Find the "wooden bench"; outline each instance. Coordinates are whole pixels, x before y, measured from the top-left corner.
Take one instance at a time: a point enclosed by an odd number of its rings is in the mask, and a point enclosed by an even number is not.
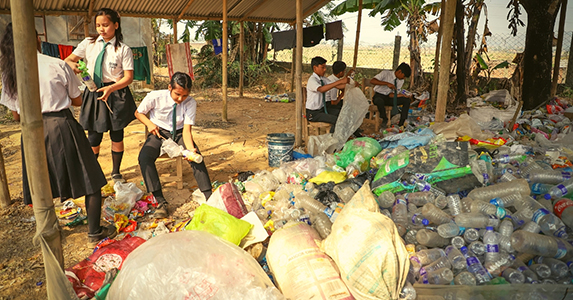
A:
[[[366,78],[363,78],[362,87],[362,91],[369,101],[370,105],[368,111],[368,118],[363,119],[363,123],[370,124],[374,124],[376,134],[379,133],[380,125],[381,121],[380,116],[377,106],[373,104],[372,100],[374,95],[374,85],[370,83],[370,79]],[[385,113],[388,115],[389,111]]]

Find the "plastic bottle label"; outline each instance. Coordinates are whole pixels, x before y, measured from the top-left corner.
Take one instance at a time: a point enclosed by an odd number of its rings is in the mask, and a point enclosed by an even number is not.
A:
[[[420,270],[420,276],[422,276],[426,275],[427,272],[425,267],[422,267]]]
[[[414,214],[411,219],[412,223],[415,224],[416,224],[415,220],[417,216],[421,215],[419,214]]]
[[[490,204],[492,204],[499,207],[503,207],[504,206],[503,203],[500,198],[495,198],[491,200],[490,199]]]
[[[531,190],[533,194],[541,194],[541,183],[535,183],[531,186]]]
[[[476,258],[478,257],[476,257],[470,256],[472,257],[468,257],[466,260],[467,265],[470,266],[475,264],[479,264],[480,263],[478,259]]]
[[[562,193],[562,195],[566,195],[568,192],[567,188],[564,185],[560,184],[556,186]]]
[[[410,260],[417,262],[418,264],[422,264],[421,263],[417,256],[412,256],[411,255]]]
[[[333,209],[329,207],[328,207],[324,209],[324,213],[330,218],[331,218],[333,213],[334,213],[334,209]]]
[[[495,244],[488,244],[484,245],[486,246],[486,252],[493,253],[498,253],[499,251],[499,246]]]
[[[398,200],[397,198],[394,205],[403,204],[403,205],[407,205],[407,203],[405,199],[398,198]]]
[[[423,284],[429,284],[427,277],[428,276],[423,276],[422,280]]]
[[[521,272],[523,272],[527,271],[528,267],[527,269],[527,266],[522,266],[517,269],[518,270]]]
[[[571,266],[573,263],[573,261],[569,261],[566,263],[569,268],[571,268]]]
[[[569,199],[561,199],[555,203],[554,208],[554,214],[560,218],[562,214],[568,207],[573,206],[573,201]]]
[[[555,240],[557,241],[558,249],[556,254],[553,258],[560,259],[566,255],[567,253],[567,249],[561,240]]]
[[[539,220],[544,216],[550,214],[548,213],[550,212],[543,208],[541,208],[534,212],[532,219],[535,223],[539,224]]]
[[[561,238],[567,237],[568,236],[565,230],[565,226],[563,226],[561,227],[554,232],[554,236]]]

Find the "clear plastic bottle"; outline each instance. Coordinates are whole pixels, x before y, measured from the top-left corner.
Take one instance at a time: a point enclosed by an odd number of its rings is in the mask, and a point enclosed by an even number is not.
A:
[[[566,276],[569,272],[569,268],[566,263],[556,259],[545,257],[537,257],[535,260],[536,263],[541,264],[546,264],[551,270],[552,277],[553,277],[557,278]]]
[[[391,212],[387,209],[383,209],[379,212],[390,219],[392,219],[392,217]]]
[[[409,202],[407,203],[412,203],[415,205],[420,207],[425,205],[427,203],[433,203],[435,196],[430,192],[416,192],[412,193],[408,193],[404,194],[404,198]]]
[[[414,273],[415,277],[418,277],[421,267],[422,269],[422,264],[421,262],[416,255],[412,255],[411,257],[410,255],[410,263],[411,271]]]
[[[529,266],[529,269],[536,273],[538,277],[538,278],[543,279],[549,278],[551,275],[551,271],[550,267],[545,264],[533,264]]]
[[[416,237],[417,240],[419,244],[424,245],[428,247],[442,247],[449,244],[449,239],[443,238],[437,233],[433,231],[425,229],[422,229],[417,232]]]
[[[495,206],[495,205],[485,202],[478,201],[474,201],[471,205],[471,213],[481,213],[485,215],[491,215],[495,216],[500,219],[504,218],[506,214],[506,212],[504,208]]]
[[[298,207],[301,207],[308,211],[308,212],[316,214],[318,213],[322,213],[326,210],[326,206],[317,200],[312,198],[305,193],[300,193],[296,195],[295,201]]]
[[[467,228],[464,234],[464,238],[466,242],[470,243],[479,239],[480,238],[478,230],[477,230],[474,228]]]
[[[445,196],[445,192],[442,190],[436,187],[435,187],[428,183],[422,180],[417,180],[415,183],[417,189],[421,192],[430,192],[436,196],[443,195]]]
[[[420,276],[423,276],[428,273],[443,268],[451,269],[452,267],[451,263],[447,257],[441,257],[435,261],[425,266],[420,269]]]
[[[466,247],[462,247],[460,250],[466,258],[466,266],[467,270],[475,276],[476,281],[477,285],[481,285],[486,283],[490,281],[492,277],[483,266],[477,257],[470,253]]]
[[[505,251],[509,253],[514,253],[515,251],[512,246],[511,243],[511,237],[505,236],[504,236],[500,234],[499,239],[499,246],[500,250]]]
[[[499,207],[503,207],[504,208],[514,206],[515,203],[521,201],[521,195],[519,194],[511,194],[513,195],[509,195],[502,197],[497,197],[489,201],[489,203]]]
[[[455,216],[461,213],[462,213],[462,209],[459,195],[455,194],[454,194],[446,197],[448,203],[448,207],[450,210],[452,216]]]
[[[411,224],[415,226],[428,226],[429,224],[429,220],[425,218],[422,214],[419,213],[409,214],[408,220],[410,221],[409,224]]]
[[[465,240],[460,236],[456,236],[451,239],[451,244],[455,247],[459,249],[463,246],[465,246]]]
[[[501,175],[498,180],[500,181],[498,182],[508,182],[519,179],[514,175],[510,173],[505,173]]]
[[[526,176],[533,172],[535,172],[544,169],[532,158],[530,157],[529,156],[521,166],[520,168],[520,172],[522,176]]]
[[[566,180],[571,179],[571,175],[572,174],[554,170],[544,170],[540,171],[536,171],[528,174],[527,178],[530,183],[556,184],[558,184]]]
[[[432,223],[438,225],[451,222],[452,220],[450,216],[431,203],[428,203],[423,206],[422,210],[422,214]]]
[[[404,235],[404,239],[407,244],[412,244],[417,245],[418,243],[416,236],[418,230],[415,229],[411,229]]]
[[[441,285],[450,284],[453,279],[453,273],[450,269],[446,268],[442,268],[432,272],[428,272],[428,273],[420,277],[419,283],[428,284],[437,284]]]
[[[507,237],[511,237],[511,233],[512,234],[514,229],[512,221],[506,219],[501,222],[501,223],[498,230],[500,234]]]
[[[519,271],[524,275],[525,283],[533,284],[537,284],[540,283],[536,273],[534,272],[521,261],[522,260],[516,259],[513,263],[512,267]]]
[[[548,211],[545,207],[535,200],[530,197],[524,197],[524,201],[523,208],[529,207],[533,211],[532,220],[536,223],[540,225],[541,229],[544,234],[549,235],[555,236],[561,238],[567,239],[568,235],[565,230],[566,230],[565,226],[561,220],[555,215]]]
[[[562,239],[550,236],[533,233],[521,230],[516,230],[511,237],[511,244],[516,251],[540,256],[551,257],[558,259],[567,259],[573,256],[573,246],[566,241]]]
[[[526,155],[516,154],[504,154],[502,155],[501,155],[496,158],[492,159],[492,162],[495,163],[502,164],[506,164],[512,162],[517,162],[521,163],[525,161],[527,157]]]
[[[394,205],[392,209],[392,219],[394,222],[397,228],[400,235],[406,234],[407,220],[408,213],[407,208],[407,204],[406,200],[400,197],[396,197],[396,200]]]
[[[445,250],[447,257],[451,264],[454,269],[464,269],[465,267],[465,258],[461,252],[458,248],[452,245],[448,245]]]
[[[406,282],[406,283],[402,289],[400,294],[399,297],[400,300],[415,300],[417,297],[417,293],[415,289],[410,282]]]
[[[476,277],[471,273],[467,271],[463,271],[461,272],[455,276],[454,280],[454,284],[457,285],[462,285],[475,286],[476,284]],[[465,261],[464,259],[464,268],[465,266]]]
[[[203,156],[200,154],[193,151],[191,151],[187,149],[186,149],[182,151],[182,153],[183,157],[187,158],[191,161],[196,162],[194,163],[199,163],[203,162]]]
[[[569,180],[564,181],[550,189],[550,190],[545,196],[546,199],[558,199],[568,195],[572,193],[573,191],[573,179],[569,179]]]
[[[507,268],[502,272],[502,276],[509,282],[513,284],[521,284],[525,282],[525,276],[520,272],[515,269],[511,268]]]
[[[434,248],[436,249],[427,249],[418,251],[416,255],[422,265],[427,265],[441,257],[445,257],[446,255],[443,249]]]
[[[445,195],[440,195],[435,197],[433,203],[436,207],[440,209],[444,209],[447,205],[447,200]]]
[[[553,184],[535,183],[531,185],[531,193],[537,195],[544,195],[548,193],[554,185]]]
[[[440,236],[444,238],[452,238],[452,237],[461,235],[465,232],[465,228],[464,227],[460,227],[454,223],[452,222],[453,223],[448,223],[442,224],[437,227],[437,231]]]
[[[331,232],[332,223],[328,216],[324,213],[320,212],[311,215],[311,222],[312,224],[314,229],[318,232],[322,239],[325,239]]]
[[[485,262],[492,262],[498,259],[499,259],[500,255],[499,250],[499,242],[498,238],[493,229],[494,228],[490,226],[486,227],[486,232],[484,235],[483,241],[486,247]]]
[[[480,241],[475,241],[471,243],[470,243],[468,247],[471,252],[477,256],[480,256],[485,254],[486,252],[486,248],[484,244]]]
[[[521,229],[521,230],[533,233],[538,233],[541,231],[541,227],[536,223],[532,221],[530,221],[526,223],[525,224]]]
[[[419,211],[420,214],[421,212],[421,208],[417,209],[419,208],[415,205],[411,203],[408,203],[407,206],[408,213],[411,214]]]
[[[393,193],[389,191],[384,191],[377,198],[379,206],[382,208],[389,208],[393,207],[394,204],[396,199]]]
[[[455,219],[456,224],[459,226],[469,228],[467,227],[476,228],[485,228],[488,226],[498,227],[499,223],[499,219],[493,217],[489,217],[484,215],[480,213],[463,213],[456,216]]]
[[[492,174],[488,171],[492,169],[490,168],[488,169],[487,165],[486,167],[487,162],[483,160],[479,159],[478,160],[472,161],[470,164],[472,172],[475,175],[479,182],[485,185],[492,182]]]
[[[460,200],[462,211],[462,213],[469,213],[471,210],[471,204],[473,201],[474,200],[468,197],[465,197]]]
[[[519,179],[509,182],[504,182],[484,187],[474,189],[467,195],[475,201],[481,201],[488,202],[492,199],[498,197],[502,197],[514,194],[529,195],[530,191],[529,185],[526,179]]]

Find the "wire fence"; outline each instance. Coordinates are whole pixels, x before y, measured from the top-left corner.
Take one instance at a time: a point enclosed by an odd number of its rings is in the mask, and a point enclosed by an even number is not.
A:
[[[511,65],[507,68],[492,70],[491,77],[498,78],[508,78],[512,76],[516,65],[512,62],[517,54],[523,52],[525,45],[525,34],[515,36],[498,34],[486,38],[487,52],[482,56],[490,69],[507,60]],[[393,42],[376,45],[360,45],[358,50],[357,67],[381,69],[392,69],[394,49],[394,40]],[[338,41],[324,41],[313,47],[303,49],[303,63],[309,63],[314,56],[322,56],[330,64],[337,59]],[[434,34],[429,37],[427,41],[420,44],[421,65],[424,72],[433,72],[437,36]],[[559,79],[559,83],[564,83],[573,35],[573,32],[565,32],[561,54]],[[276,51],[269,51],[269,60],[292,62],[292,49],[288,50]],[[410,53],[408,49],[409,43],[409,37],[402,37],[400,48],[400,62],[410,62]],[[353,45],[344,45],[342,58],[348,65],[352,64],[354,49]],[[481,42],[481,38],[475,41],[478,46],[474,50],[474,55]],[[556,47],[553,47],[553,56],[555,56]]]

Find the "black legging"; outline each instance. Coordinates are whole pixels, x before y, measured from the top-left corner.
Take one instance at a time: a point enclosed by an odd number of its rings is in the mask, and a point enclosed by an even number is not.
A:
[[[103,137],[103,131],[102,133],[93,131],[88,131],[88,139],[90,143],[91,147],[96,147],[100,145],[102,141]],[[124,131],[125,130],[122,129],[115,131],[109,131],[110,139],[114,142],[119,142],[123,141],[124,135]]]

